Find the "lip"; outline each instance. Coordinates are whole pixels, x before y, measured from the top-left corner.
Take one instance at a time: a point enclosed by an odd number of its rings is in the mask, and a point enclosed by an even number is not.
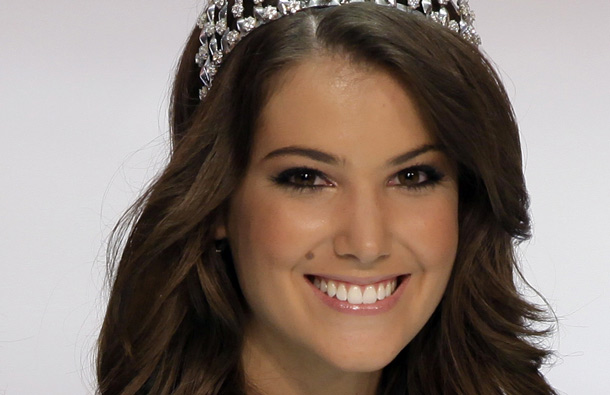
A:
[[[316,297],[327,306],[336,311],[347,314],[360,315],[364,316],[380,314],[384,313],[392,309],[396,304],[400,298],[409,282],[410,274],[405,275],[399,275],[364,278],[347,277],[343,276],[337,277],[322,275],[318,276],[337,281],[359,285],[366,285],[380,282],[396,278],[400,282],[392,295],[376,302],[372,304],[361,304],[355,305],[345,301],[341,301],[328,295],[320,290],[305,276],[304,279],[310,286]]]
[[[368,277],[344,276],[327,275],[325,274],[313,273],[306,276],[307,277],[318,277],[339,282],[344,283],[363,286],[368,285],[372,285],[397,278],[403,278],[408,275],[402,274],[395,274],[382,276]]]

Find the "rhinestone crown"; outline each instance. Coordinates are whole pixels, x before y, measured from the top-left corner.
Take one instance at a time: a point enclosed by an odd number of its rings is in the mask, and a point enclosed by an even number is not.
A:
[[[243,0],[235,0],[230,9],[228,0],[211,0],[210,4],[204,10],[198,20],[198,25],[201,30],[200,38],[201,46],[195,58],[197,65],[201,67],[200,76],[203,86],[200,90],[200,100],[204,99],[212,85],[213,79],[224,58],[235,46],[240,40],[256,28],[264,24],[307,8],[340,6],[351,3],[368,2],[399,9],[406,12],[417,13],[453,31],[467,41],[477,46],[481,44],[481,40],[474,27],[474,14],[470,9],[468,0],[273,0],[277,5],[263,5],[264,0],[252,0],[251,14],[246,14],[246,8]],[[232,14],[232,26],[229,26],[228,12]]]

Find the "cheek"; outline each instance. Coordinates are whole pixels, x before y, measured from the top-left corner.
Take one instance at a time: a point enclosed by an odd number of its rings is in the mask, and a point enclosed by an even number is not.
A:
[[[459,228],[458,219],[458,203],[456,193],[438,194],[430,199],[424,200],[418,205],[408,209],[409,221],[405,221],[401,228],[404,229],[403,238],[408,245],[410,250],[417,256],[417,262],[422,270],[433,272],[450,272],[457,252]]]
[[[252,189],[247,193],[248,199],[238,197],[232,207],[229,233],[234,236],[231,241],[238,271],[248,271],[250,275],[256,275],[256,271],[264,271],[269,274],[268,270],[289,269],[305,256],[314,242],[314,238],[320,222],[321,215],[316,218],[314,211],[305,208],[294,199],[289,199],[281,193],[256,194]]]

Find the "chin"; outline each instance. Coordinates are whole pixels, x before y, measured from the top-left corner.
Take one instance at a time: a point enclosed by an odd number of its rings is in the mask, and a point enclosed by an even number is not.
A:
[[[406,343],[394,344],[382,344],[389,339],[385,338],[377,342],[373,342],[369,339],[366,343],[349,343],[344,347],[333,347],[333,349],[327,349],[319,356],[340,371],[354,373],[367,373],[379,371],[383,369],[393,361],[406,345]],[[338,341],[335,345],[339,345]]]
[[[387,358],[382,359],[378,358],[370,359],[372,358],[365,358],[361,360],[354,360],[348,363],[345,363],[341,366],[337,366],[337,368],[345,372],[354,373],[370,373],[379,371],[383,369],[392,362],[394,358]]]

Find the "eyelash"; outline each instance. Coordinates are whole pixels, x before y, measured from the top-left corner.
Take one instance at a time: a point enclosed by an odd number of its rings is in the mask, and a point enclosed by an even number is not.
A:
[[[301,175],[309,175],[315,179],[320,178],[328,181],[328,177],[321,172],[315,169],[307,167],[297,167],[282,171],[279,175],[271,177],[271,181],[280,186],[286,188],[299,192],[314,192],[329,187],[326,185],[305,185],[294,182],[291,178]],[[445,176],[444,174],[432,166],[420,164],[408,167],[395,174],[392,178],[408,173],[424,175],[425,180],[414,185],[408,186],[401,184],[393,185],[404,188],[411,191],[418,191],[427,188],[432,187],[440,182]]]

